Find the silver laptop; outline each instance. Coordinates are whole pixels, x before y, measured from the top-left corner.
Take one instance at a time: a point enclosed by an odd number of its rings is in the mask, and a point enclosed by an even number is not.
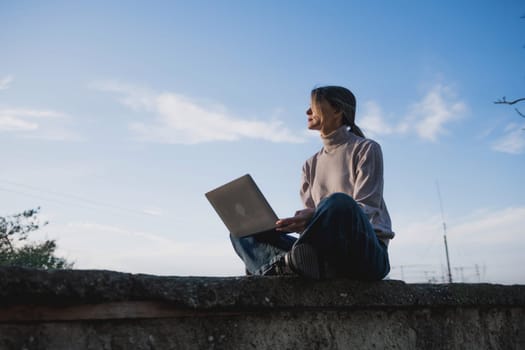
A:
[[[206,193],[205,195],[232,235],[238,237],[242,237],[274,231],[276,222],[278,218],[251,176],[247,174]]]

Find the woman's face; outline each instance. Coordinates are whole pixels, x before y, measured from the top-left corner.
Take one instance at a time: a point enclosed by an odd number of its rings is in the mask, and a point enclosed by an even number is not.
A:
[[[306,112],[308,117],[307,121],[307,125],[308,129],[313,130],[319,130],[321,134],[326,135],[330,133],[340,127],[343,123],[343,116],[341,110],[337,110],[325,100],[321,99],[320,103],[312,100],[310,106]]]

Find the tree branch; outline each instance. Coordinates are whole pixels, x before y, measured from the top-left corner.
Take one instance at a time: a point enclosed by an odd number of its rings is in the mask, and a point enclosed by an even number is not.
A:
[[[524,98],[520,98],[513,101],[507,101],[505,96],[503,98],[499,100],[494,102],[496,104],[505,104],[512,105],[520,102],[525,101],[525,96]]]

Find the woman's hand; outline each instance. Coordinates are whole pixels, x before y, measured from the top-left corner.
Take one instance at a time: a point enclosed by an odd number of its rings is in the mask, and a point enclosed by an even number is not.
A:
[[[315,209],[311,208],[308,208],[297,211],[293,217],[279,219],[276,223],[276,230],[283,232],[297,232],[299,233],[303,231],[310,220],[313,216]]]

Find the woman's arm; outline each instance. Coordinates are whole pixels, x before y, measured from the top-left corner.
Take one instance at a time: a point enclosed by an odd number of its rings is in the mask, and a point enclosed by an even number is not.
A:
[[[302,168],[301,186],[300,191],[300,196],[304,204],[305,208],[315,208],[315,203],[312,197],[311,192],[311,165],[310,161],[314,162],[316,158],[312,158],[305,163]]]
[[[380,212],[380,208],[382,204],[383,194],[383,161],[382,152],[379,144],[371,140],[367,140],[362,149],[357,152],[357,160],[353,190],[353,198],[361,207],[365,213],[371,218]]]
[[[306,227],[315,212],[315,208],[306,208],[296,212],[294,217],[285,218],[279,219],[276,223],[276,230],[282,232],[295,232],[299,233],[305,230]]]
[[[315,205],[310,192],[310,167],[311,165],[308,160],[303,166],[302,171],[302,175],[300,193],[301,198],[305,206],[306,209],[298,210],[293,217],[279,219],[276,223],[276,230],[283,232],[297,232],[299,233],[303,231],[315,212]]]

